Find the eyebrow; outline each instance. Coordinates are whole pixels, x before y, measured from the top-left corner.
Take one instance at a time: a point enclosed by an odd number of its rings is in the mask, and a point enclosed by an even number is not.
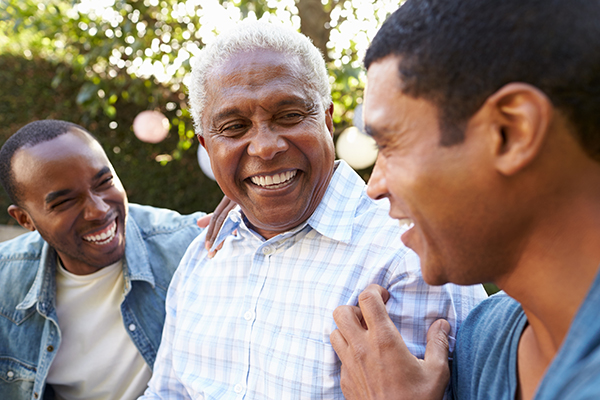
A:
[[[46,196],[45,201],[46,204],[50,203],[60,197],[68,194],[72,191],[69,189],[63,189],[61,190],[55,191],[50,193]],[[105,166],[96,173],[92,179],[93,181],[97,180],[104,175],[109,172],[110,172],[110,168],[107,166]]]
[[[62,196],[69,194],[72,191],[69,189],[64,189],[58,191],[52,192],[47,195],[45,199],[46,204],[50,203],[56,199]]]
[[[97,180],[98,179],[107,173],[111,172],[110,171],[110,169],[108,166],[104,166],[98,173],[97,172],[93,178],[93,180]]]

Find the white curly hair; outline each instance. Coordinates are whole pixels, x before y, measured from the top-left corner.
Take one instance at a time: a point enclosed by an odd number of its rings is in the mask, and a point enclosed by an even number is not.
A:
[[[206,101],[206,86],[207,78],[211,72],[225,63],[235,54],[260,49],[271,50],[298,57],[303,68],[308,90],[318,93],[326,110],[332,102],[328,74],[322,54],[306,36],[290,28],[259,21],[245,20],[226,32],[221,34],[211,43],[202,49],[192,67],[191,75],[188,87],[190,108],[197,135],[202,135],[202,127],[201,120]]]

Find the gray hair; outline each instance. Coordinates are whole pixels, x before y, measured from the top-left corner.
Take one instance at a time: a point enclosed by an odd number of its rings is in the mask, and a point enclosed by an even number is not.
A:
[[[192,68],[191,77],[188,86],[190,107],[197,135],[202,135],[201,119],[206,102],[207,91],[206,86],[207,78],[212,71],[226,63],[233,55],[259,49],[271,50],[298,57],[305,73],[307,88],[319,94],[324,108],[328,108],[332,102],[328,74],[322,54],[312,43],[309,38],[294,30],[280,25],[275,25],[263,22],[246,20],[227,32],[219,35],[216,39],[202,50]]]

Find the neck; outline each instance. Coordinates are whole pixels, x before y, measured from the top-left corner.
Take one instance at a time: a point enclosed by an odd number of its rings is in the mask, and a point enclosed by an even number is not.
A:
[[[522,305],[534,334],[535,339],[542,355],[549,360],[553,358],[564,340],[575,316],[586,296],[598,272],[600,261],[600,192],[600,181],[591,185],[589,179],[585,189],[580,188],[574,191],[567,201],[554,205],[552,211],[545,209],[546,214],[525,243],[516,266],[508,274],[497,281],[497,285]]]

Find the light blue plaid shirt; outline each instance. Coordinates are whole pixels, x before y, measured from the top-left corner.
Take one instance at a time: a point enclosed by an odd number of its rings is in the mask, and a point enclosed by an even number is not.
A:
[[[207,257],[202,234],[191,244],[174,277],[167,295],[167,315],[161,344],[145,399],[343,399],[340,383],[340,363],[330,343],[329,335],[336,327],[331,313],[340,305],[356,305],[359,294],[371,283],[378,283],[390,291],[388,311],[412,353],[423,358],[428,327],[437,318],[446,318],[452,326],[451,336],[473,306],[486,296],[482,287],[428,286],[421,278],[418,256],[401,244],[399,224],[388,216],[389,203],[383,201],[375,202],[366,195],[364,182],[346,163],[337,161],[335,172],[320,205],[307,221],[293,230],[267,240],[250,230],[239,210],[231,211],[216,241],[224,240],[224,246],[211,261]],[[230,235],[237,228],[237,236]]]

